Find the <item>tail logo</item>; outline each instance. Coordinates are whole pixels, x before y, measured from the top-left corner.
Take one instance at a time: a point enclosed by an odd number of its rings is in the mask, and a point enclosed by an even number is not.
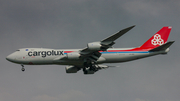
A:
[[[151,40],[151,43],[154,45],[160,45],[164,44],[164,40],[160,37],[162,36],[158,34],[155,34],[154,37],[155,38]]]

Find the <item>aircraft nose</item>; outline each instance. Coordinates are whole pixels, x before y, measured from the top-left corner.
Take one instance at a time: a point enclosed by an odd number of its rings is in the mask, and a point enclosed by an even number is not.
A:
[[[14,54],[11,54],[7,56],[6,59],[7,60],[12,62],[15,58],[13,55]]]

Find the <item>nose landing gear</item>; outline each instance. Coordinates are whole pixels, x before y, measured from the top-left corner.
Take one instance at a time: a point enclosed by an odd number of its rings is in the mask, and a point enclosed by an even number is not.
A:
[[[21,69],[24,73],[25,70],[24,65],[21,64],[22,68]]]

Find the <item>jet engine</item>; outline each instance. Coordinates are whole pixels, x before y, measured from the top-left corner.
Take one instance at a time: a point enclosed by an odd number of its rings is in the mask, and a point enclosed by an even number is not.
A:
[[[75,66],[66,66],[65,69],[66,69],[66,73],[78,73],[76,72],[80,70],[81,69]]]
[[[94,50],[92,51],[96,50],[94,51],[99,50],[100,50],[102,45],[101,46],[100,42],[91,42],[93,43],[88,43],[87,46],[89,50]]]
[[[71,52],[73,53],[67,53],[67,58],[71,60],[76,60],[80,58],[80,54],[76,52]]]

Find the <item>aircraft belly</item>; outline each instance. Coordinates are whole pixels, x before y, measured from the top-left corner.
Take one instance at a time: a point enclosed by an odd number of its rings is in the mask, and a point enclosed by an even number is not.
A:
[[[148,53],[121,53],[109,54],[105,54],[101,56],[104,57],[106,59],[106,63],[110,63],[123,62],[134,60],[146,57],[156,55],[160,53],[154,53],[156,52],[151,53],[147,52]]]
[[[69,61],[65,60],[67,61],[60,61],[57,63],[55,64],[62,65],[72,65],[79,66],[83,66],[83,62],[81,61]]]

